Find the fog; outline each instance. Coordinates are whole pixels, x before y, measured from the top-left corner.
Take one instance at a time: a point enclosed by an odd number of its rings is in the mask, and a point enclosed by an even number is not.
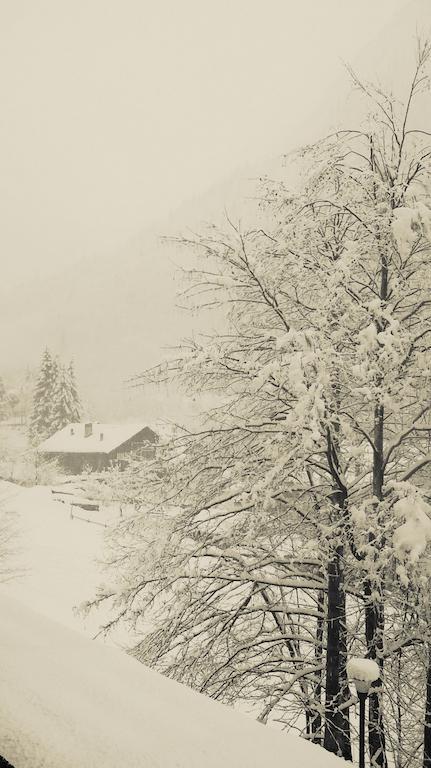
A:
[[[274,163],[274,158],[323,132],[354,108],[344,62],[350,62],[368,77],[377,74],[402,88],[404,74],[413,64],[415,31],[430,28],[428,2],[393,0],[324,0],[267,0],[206,1],[78,0],[21,0],[0,3],[0,71],[2,102],[0,125],[0,169],[3,335],[0,351],[5,376],[37,363],[44,345],[74,359],[87,399],[99,417],[134,414],[143,404],[121,387],[124,379],[164,355],[161,348],[194,324],[174,310],[175,283],[172,256],[158,245],[157,236],[222,210],[241,190],[241,182]]]

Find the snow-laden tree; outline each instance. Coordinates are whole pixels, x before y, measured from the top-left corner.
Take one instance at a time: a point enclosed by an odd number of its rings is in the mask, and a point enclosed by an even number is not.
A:
[[[67,367],[59,362],[54,389],[52,395],[52,414],[51,431],[54,432],[62,428],[70,423],[79,422],[81,414],[81,406],[78,393],[73,364],[72,362]]]
[[[194,307],[219,307],[226,313],[225,329],[186,341],[175,358],[140,376],[141,383],[174,380],[189,393],[212,392],[216,401],[199,431],[186,431],[160,449],[151,471],[134,466],[130,473],[137,512],[121,523],[112,540],[111,560],[121,571],[121,580],[99,596],[113,598],[119,615],[143,635],[134,646],[135,655],[217,698],[248,701],[264,720],[272,718],[306,730],[308,737],[351,760],[350,698],[346,670],[347,650],[360,648],[380,665],[384,687],[384,668],[409,641],[398,624],[406,608],[399,596],[413,585],[414,565],[426,558],[431,535],[424,473],[431,462],[429,443],[431,260],[430,134],[413,122],[415,100],[423,92],[429,45],[420,45],[411,90],[403,104],[371,85],[355,82],[371,103],[372,112],[359,128],[339,131],[302,152],[303,184],[293,191],[278,183],[268,183],[263,191],[265,213],[256,226],[245,231],[230,223],[225,232],[211,226],[205,234],[180,242],[195,249],[198,261],[189,274],[191,283],[186,293]],[[372,765],[387,767],[388,738],[383,716],[383,688],[377,681],[369,698],[369,747]],[[163,522],[163,536],[146,534],[149,507]]]
[[[54,432],[72,422],[80,421],[81,406],[77,388],[73,362],[66,366],[57,358],[53,357],[47,348],[43,356],[33,396],[33,408],[30,423],[30,436],[33,443],[37,443],[53,434]]]
[[[73,360],[71,360],[67,369],[68,386],[70,395],[71,407],[71,414],[74,421],[79,421],[81,417],[82,406],[78,390],[74,364]]]
[[[56,360],[52,356],[48,348],[46,348],[43,354],[41,363],[35,386],[33,397],[33,406],[29,426],[29,434],[32,443],[37,443],[46,438],[53,432],[52,423],[53,393],[55,389],[58,370],[58,365]]]
[[[19,402],[19,398],[15,390],[6,387],[2,378],[0,376],[0,420],[4,420],[13,414]]]

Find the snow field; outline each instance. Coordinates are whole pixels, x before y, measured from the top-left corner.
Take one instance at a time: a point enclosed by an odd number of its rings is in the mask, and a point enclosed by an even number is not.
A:
[[[1,748],[5,757],[17,768],[117,768],[121,765],[130,768],[265,768],[281,764],[287,768],[335,768],[344,764],[337,758],[296,736],[280,733],[152,671],[117,649],[91,641],[80,634],[42,616],[1,593],[2,629],[0,633],[0,676],[2,683],[2,696],[0,700]]]

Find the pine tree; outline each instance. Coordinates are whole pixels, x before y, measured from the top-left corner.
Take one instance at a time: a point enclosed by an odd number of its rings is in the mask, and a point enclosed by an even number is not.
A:
[[[56,360],[52,356],[48,348],[46,348],[43,355],[35,388],[33,398],[33,407],[29,426],[30,439],[32,443],[37,443],[51,435],[54,431],[52,426],[53,406],[53,397],[56,386],[56,380],[58,373],[58,365]]]
[[[56,431],[73,422],[79,421],[80,417],[80,405],[73,365],[72,361],[67,367],[59,363],[53,398],[52,431]]]
[[[79,422],[81,418],[81,408],[82,408],[77,386],[76,378],[73,360],[71,360],[68,367],[67,371],[68,375],[68,383],[70,395],[71,411],[71,421]]]
[[[33,443],[37,443],[51,435],[68,424],[80,420],[81,412],[81,406],[77,388],[73,362],[66,366],[57,358],[53,357],[48,349],[45,348],[33,397],[33,409],[30,422],[30,438]]]

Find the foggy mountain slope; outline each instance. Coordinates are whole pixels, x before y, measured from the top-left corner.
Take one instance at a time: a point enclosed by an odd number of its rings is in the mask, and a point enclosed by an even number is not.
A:
[[[177,292],[181,290],[182,280],[178,266],[183,258],[182,249],[163,238],[184,233],[190,236],[191,228],[204,226],[203,221],[223,212],[223,203],[217,208],[213,198],[233,202],[228,211],[235,209],[234,201],[243,198],[241,191],[253,186],[253,182],[240,177],[227,184],[224,191],[211,189],[208,202],[203,199],[188,212],[183,211],[157,227],[136,237],[120,250],[85,259],[64,268],[59,265],[54,275],[27,282],[23,274],[21,283],[13,292],[2,289],[1,294],[3,329],[0,345],[0,359],[8,361],[3,373],[37,365],[45,344],[66,359],[74,357],[81,388],[97,418],[124,417],[133,415],[143,407],[138,401],[148,405],[148,395],[127,391],[124,381],[157,362],[164,356],[164,347],[172,346],[202,323],[177,306]],[[175,408],[169,407],[168,412],[172,415]],[[203,214],[197,215],[197,206]]]
[[[214,181],[206,191],[200,191],[173,211],[168,208],[164,217],[149,227],[145,225],[146,211],[142,211],[143,230],[122,246],[89,254],[77,254],[74,260],[66,260],[60,252],[55,267],[24,270],[11,281],[1,281],[0,300],[2,311],[2,333],[0,337],[0,351],[3,375],[13,374],[27,367],[37,365],[45,345],[65,358],[74,357],[82,394],[89,406],[89,413],[100,419],[177,414],[184,406],[183,399],[160,393],[143,393],[124,389],[125,380],[164,357],[164,349],[201,327],[207,320],[193,317],[176,308],[176,293],[181,287],[177,267],[183,256],[175,245],[163,243],[160,237],[200,228],[205,220],[223,221],[225,207],[233,220],[256,209],[254,180],[261,174],[278,175],[282,164],[281,155],[326,133],[336,125],[340,116],[343,122],[355,121],[363,106],[356,93],[352,94],[347,74],[341,61],[338,81],[322,83],[322,101],[310,105],[307,113],[297,113],[286,92],[286,109],[290,115],[290,127],[282,145],[270,149],[266,158],[257,158],[255,165],[241,168],[222,181]],[[352,62],[355,70],[369,78],[380,72],[383,83],[387,77],[396,85],[403,84],[405,73],[413,63],[415,30],[423,20],[429,19],[429,6],[426,0],[412,0],[399,15],[389,19],[383,58],[380,29],[375,31],[376,37],[354,56]],[[270,84],[265,98],[271,98]]]
[[[99,395],[105,392],[115,390],[120,388],[123,380],[147,365],[155,364],[159,348],[170,339],[168,320],[172,315],[174,291],[172,274],[162,256],[160,245],[155,238],[148,238],[146,246],[151,255],[144,263],[139,257],[141,249],[129,248],[121,253],[86,261],[50,277],[38,286],[24,285],[7,305],[3,304],[3,343],[2,356],[14,368],[37,365],[44,346],[48,345],[55,352],[66,358],[74,357],[82,391],[90,393],[99,403]],[[8,341],[14,337],[14,347],[11,355]]]

